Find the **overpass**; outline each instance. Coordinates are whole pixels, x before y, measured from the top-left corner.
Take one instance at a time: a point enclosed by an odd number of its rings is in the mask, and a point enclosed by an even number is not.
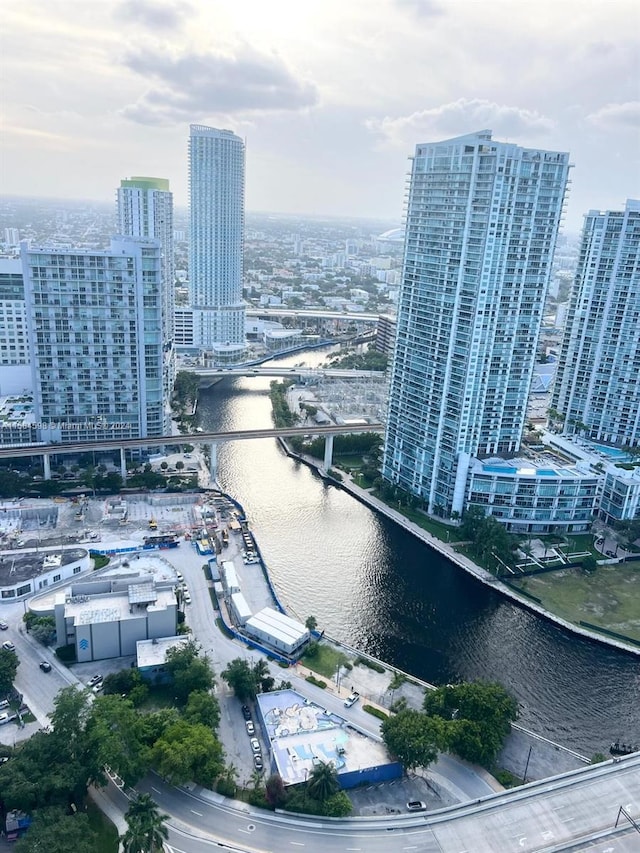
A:
[[[377,323],[380,315],[362,312],[352,312],[329,310],[295,309],[287,308],[270,307],[268,308],[249,308],[245,311],[247,316],[268,318],[271,317],[282,317],[328,319],[360,321],[367,323]]]
[[[221,432],[200,432],[176,435],[139,438],[119,438],[58,444],[54,443],[33,445],[0,447],[0,460],[40,456],[44,459],[45,479],[51,479],[50,460],[51,455],[75,454],[116,449],[120,450],[122,477],[126,482],[125,450],[138,449],[144,447],[160,447],[184,443],[194,443],[209,444],[211,449],[211,474],[214,475],[217,445],[224,442],[273,438],[283,438],[297,436],[325,436],[325,449],[324,466],[327,471],[331,464],[333,445],[333,436],[338,435],[369,432],[384,432],[384,426],[380,423],[364,423],[341,425],[316,425],[309,427],[270,428]]]
[[[262,367],[250,366],[219,367],[209,368],[198,366],[183,365],[179,369],[197,374],[202,379],[225,378],[233,378],[257,376],[280,378],[291,378],[300,381],[309,381],[321,379],[325,377],[347,379],[364,379],[373,378],[382,380],[386,378],[386,373],[382,371],[328,368],[283,367],[271,366]]]

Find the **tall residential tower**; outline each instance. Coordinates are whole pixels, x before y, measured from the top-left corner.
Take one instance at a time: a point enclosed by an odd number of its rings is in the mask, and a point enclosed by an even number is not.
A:
[[[568,155],[493,141],[488,130],[439,142],[418,145],[413,159],[407,204],[405,249],[382,476],[426,501],[429,511],[446,515],[463,510],[469,465],[472,458],[516,454],[520,444],[554,246],[562,210],[569,169]]]
[[[640,200],[628,200],[623,211],[589,211],[585,218],[577,270],[571,295],[552,403],[564,419],[564,432],[586,434],[589,438],[609,444],[640,446]]]
[[[244,349],[245,335],[245,309],[242,298],[244,219],[245,150],[243,140],[228,130],[222,130],[191,124],[189,146],[190,217],[190,251],[189,264],[190,300],[193,311],[194,345],[241,357]]]
[[[162,298],[163,314],[162,318],[163,356],[163,378],[167,408],[165,426],[168,435],[171,431],[169,406],[175,377],[174,321],[175,305],[175,280],[173,234],[173,196],[169,188],[169,180],[149,177],[133,177],[122,180],[117,192],[118,233],[130,237],[154,238],[160,241],[162,249]]]

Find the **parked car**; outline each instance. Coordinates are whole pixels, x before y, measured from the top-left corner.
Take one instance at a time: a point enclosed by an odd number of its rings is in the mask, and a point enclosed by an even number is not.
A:
[[[0,630],[8,630],[9,626],[6,622],[2,621],[0,621]]]
[[[250,744],[252,749],[254,753],[260,753],[261,749],[260,744],[258,739],[254,737],[253,736],[250,740]]]
[[[255,733],[255,729],[254,724],[251,720],[247,720],[245,724],[247,733],[250,735],[254,735]]]
[[[50,663],[47,661],[41,661],[39,665],[39,667],[42,671],[47,673],[51,671],[52,667]]]
[[[102,692],[104,688],[102,681],[94,685],[92,689],[95,694],[98,694]]]
[[[360,697],[358,692],[354,690],[344,701],[344,707],[351,707],[358,701]]]
[[[3,642],[2,647],[4,650],[14,652],[15,650],[15,646],[12,642],[8,641],[4,641],[6,642]]]
[[[0,725],[2,725],[8,722],[9,722],[9,714],[5,712],[1,713],[0,714]]]
[[[92,687],[102,682],[103,680],[103,676],[99,674],[96,674],[92,677],[91,677],[87,683],[87,686]]]
[[[409,801],[406,806],[408,811],[425,811],[427,808],[426,804],[422,801]]]
[[[242,706],[242,711],[244,718],[246,721],[251,720],[251,712],[249,706],[245,705]]]
[[[261,771],[263,770],[264,766],[262,756],[259,754],[255,754],[254,757],[254,766],[256,770]]]

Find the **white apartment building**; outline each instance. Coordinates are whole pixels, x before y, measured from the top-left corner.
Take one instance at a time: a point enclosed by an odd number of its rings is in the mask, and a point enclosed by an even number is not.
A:
[[[585,218],[577,270],[570,299],[551,406],[563,416],[565,434],[582,434],[592,440],[619,446],[640,446],[640,200],[628,200],[623,211],[589,211]]]
[[[165,405],[163,379],[163,318],[161,246],[158,240],[115,237],[107,251],[37,248],[23,242],[21,249],[28,331],[32,349],[32,376],[35,418],[40,440],[62,442],[164,435]]]
[[[437,142],[417,145],[413,159],[407,204],[405,247],[382,474],[388,481],[423,499],[432,513],[446,515],[463,512],[468,468],[473,457],[513,455],[519,450],[558,226],[562,212],[569,167],[568,154],[528,148],[493,140],[488,130]]]
[[[245,308],[242,298],[245,170],[245,148],[242,139],[229,131],[191,124],[189,144],[190,228],[189,268],[190,300],[193,316],[195,345],[215,352],[218,347],[225,347],[225,359],[229,354],[229,348],[237,350],[237,360],[241,360],[245,347]]]
[[[118,233],[126,236],[158,239],[161,244],[162,254],[163,344],[164,380],[167,408],[165,415],[167,435],[171,430],[171,414],[169,406],[176,372],[174,322],[175,300],[175,281],[173,232],[173,196],[169,188],[169,180],[149,177],[132,177],[122,180],[117,192]]]

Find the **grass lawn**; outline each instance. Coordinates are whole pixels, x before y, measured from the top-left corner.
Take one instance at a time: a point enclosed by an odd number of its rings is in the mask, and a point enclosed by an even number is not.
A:
[[[100,810],[91,800],[88,800],[86,809],[89,820],[91,826],[99,835],[95,853],[117,853],[118,849],[118,832],[113,824]]]
[[[522,588],[541,599],[543,606],[551,612],[576,624],[583,620],[640,641],[640,562],[601,566],[594,573],[586,574],[579,569],[565,569],[512,582],[516,588]]]
[[[141,704],[139,710],[143,712],[159,710],[163,708],[168,708],[177,707],[175,696],[175,692],[171,685],[158,685],[150,687],[148,696],[145,701]]]
[[[333,461],[335,465],[346,470],[347,469],[358,469],[362,467],[363,463],[363,459],[362,455],[346,454],[334,454]]]
[[[386,500],[376,493],[376,497],[388,506],[398,511],[408,519],[429,532],[434,536],[445,542],[449,541],[454,542],[460,539],[459,528],[448,525],[428,517],[422,512],[390,500]]]
[[[339,665],[342,665],[349,660],[345,654],[321,642],[318,647],[318,653],[313,657],[303,656],[302,663],[310,669],[330,679],[334,679]]]

